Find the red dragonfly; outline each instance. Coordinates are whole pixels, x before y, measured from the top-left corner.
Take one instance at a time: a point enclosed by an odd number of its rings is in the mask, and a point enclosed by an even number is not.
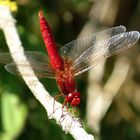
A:
[[[49,59],[48,59],[47,55],[41,52],[29,51],[25,51],[24,53],[28,59],[29,63],[27,63],[23,60],[20,59],[17,61],[15,63],[9,53],[0,53],[0,63],[8,64],[4,68],[9,72],[16,75],[20,75],[20,74],[16,65],[18,62],[18,66],[23,71],[22,75],[27,76],[33,76],[33,73],[28,70],[32,67],[37,77],[51,78],[55,78],[62,94],[65,97],[64,104],[70,104],[71,106],[75,106],[79,105],[80,101],[81,101],[80,94],[77,90],[75,81],[75,77],[84,72],[90,69],[103,60],[113,55],[134,45],[138,41],[140,37],[140,33],[136,31],[126,32],[126,27],[122,26],[113,27],[97,33],[91,35],[84,38],[78,39],[68,43],[60,49],[61,56],[58,51],[56,44],[52,35],[51,30],[44,16],[42,11],[39,12],[39,18],[41,31],[46,47],[48,53]],[[18,57],[20,54],[19,52],[11,54]]]

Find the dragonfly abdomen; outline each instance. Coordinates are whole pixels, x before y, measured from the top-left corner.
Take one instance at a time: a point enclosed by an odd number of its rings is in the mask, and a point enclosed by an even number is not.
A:
[[[57,49],[56,44],[54,40],[53,36],[51,32],[51,30],[48,23],[43,15],[43,13],[41,10],[39,13],[40,27],[43,39],[46,46],[47,51],[49,56],[51,65],[54,70],[60,69],[59,70],[63,68],[63,63],[62,59],[59,54]]]

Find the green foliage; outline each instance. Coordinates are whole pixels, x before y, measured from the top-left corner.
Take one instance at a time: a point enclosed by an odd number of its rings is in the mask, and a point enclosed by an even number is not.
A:
[[[2,131],[0,133],[0,139],[3,140],[12,140],[16,138],[21,132],[25,124],[25,123],[27,116],[27,109],[26,105],[22,102],[16,94],[10,93],[8,91],[4,91],[0,99],[1,103],[1,117]]]

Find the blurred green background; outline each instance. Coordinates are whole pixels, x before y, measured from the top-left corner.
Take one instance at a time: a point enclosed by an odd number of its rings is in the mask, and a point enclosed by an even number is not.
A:
[[[120,25],[125,25],[130,30],[136,30],[140,31],[140,0],[64,0],[17,0],[18,10],[12,14],[17,21],[17,28],[25,50],[33,50],[45,52],[45,47],[41,36],[38,17],[38,11],[42,9],[52,29],[53,34],[59,47],[72,40],[76,39],[86,23],[89,22],[93,23],[93,29],[97,27],[99,31],[103,28],[107,28],[111,26]],[[72,140],[73,138],[69,134],[65,134],[57,124],[53,120],[49,120],[45,110],[32,94],[21,78],[10,74],[0,64],[0,140],[49,140],[47,139],[56,140],[56,139],[63,140]],[[140,58],[139,56],[140,48],[139,44],[129,52],[127,50],[127,55],[129,56],[131,64],[130,77],[125,83],[117,95],[106,114],[101,123],[101,129],[100,133],[97,133],[87,125],[86,106],[87,100],[86,102],[87,93],[86,89],[88,79],[87,72],[77,79],[78,87],[79,90],[82,94],[82,101],[79,107],[79,115],[86,130],[90,133],[96,135],[97,139],[106,140],[136,140],[140,139],[140,98],[138,94],[140,94]],[[55,82],[55,80],[45,79],[41,79],[41,81],[52,95],[56,95],[59,91]],[[2,31],[0,29],[0,52],[8,52],[8,48]],[[109,65],[103,80],[103,83],[110,73],[111,69],[110,63],[112,66],[116,58],[114,57],[109,60]],[[128,109],[127,113],[123,113],[122,108],[124,110]],[[106,15],[97,15],[102,12]],[[110,5],[106,8],[104,8],[106,4]],[[113,118],[117,116],[117,120]],[[118,105],[119,102],[123,103]]]

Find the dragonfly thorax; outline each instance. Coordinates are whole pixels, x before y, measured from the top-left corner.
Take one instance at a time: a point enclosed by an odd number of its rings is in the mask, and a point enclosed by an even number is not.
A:
[[[70,93],[75,92],[76,90],[76,85],[74,77],[73,71],[70,66],[69,64],[71,63],[71,62],[67,60],[63,60],[63,70],[60,70],[56,71],[56,80],[59,87],[63,94],[66,96]]]

